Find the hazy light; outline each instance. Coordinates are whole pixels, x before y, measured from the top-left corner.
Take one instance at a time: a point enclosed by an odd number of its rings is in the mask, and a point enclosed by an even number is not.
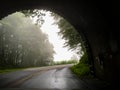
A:
[[[57,25],[53,25],[54,20],[53,17],[51,17],[49,12],[46,12],[46,16],[44,18],[45,21],[41,28],[43,32],[48,34],[49,41],[53,44],[54,48],[54,49],[56,53],[54,56],[54,61],[68,60],[74,55],[76,55],[75,52],[70,51],[69,52],[67,47],[65,48],[63,48],[65,40],[61,39],[59,35],[58,37],[57,31],[58,33],[59,29]]]

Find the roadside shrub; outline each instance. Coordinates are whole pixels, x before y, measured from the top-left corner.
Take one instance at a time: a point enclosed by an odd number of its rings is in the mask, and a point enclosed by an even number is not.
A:
[[[80,63],[84,64],[88,64],[89,62],[87,53],[86,53],[81,57],[80,62]]]
[[[88,56],[86,52],[81,58],[78,64],[75,65],[71,67],[72,72],[78,76],[78,77],[82,78],[90,75],[90,68],[88,62],[89,64]]]
[[[78,77],[83,78],[85,76],[89,75],[90,71],[89,65],[85,64],[80,64],[80,63],[76,65],[75,65],[72,67],[71,68],[72,72],[76,74]]]

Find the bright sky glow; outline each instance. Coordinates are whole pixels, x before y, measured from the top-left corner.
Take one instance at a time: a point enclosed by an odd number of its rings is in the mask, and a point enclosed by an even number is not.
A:
[[[55,54],[54,55],[54,61],[68,60],[74,55],[76,55],[75,52],[70,51],[69,52],[67,47],[65,48],[63,48],[65,40],[61,39],[59,35],[58,37],[57,31],[58,33],[59,29],[57,25],[53,25],[54,20],[53,17],[51,17],[49,12],[46,12],[46,16],[44,18],[45,21],[41,28],[43,32],[48,34],[49,41],[53,44],[55,52],[57,53]]]

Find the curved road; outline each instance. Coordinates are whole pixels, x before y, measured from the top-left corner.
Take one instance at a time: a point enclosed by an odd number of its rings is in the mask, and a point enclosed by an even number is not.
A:
[[[63,68],[55,69],[47,71],[28,80],[19,86],[21,88],[33,88],[48,89],[66,89],[70,90],[71,89],[75,89],[86,88],[86,86],[84,86],[82,80],[81,82],[79,81],[78,80],[72,73],[71,75],[70,69],[69,71],[68,67]]]
[[[4,90],[9,90],[9,88],[12,88],[12,90],[37,90],[35,89],[40,90],[57,90],[55,89],[60,90],[71,90],[75,89],[80,90],[95,90],[95,89],[89,86],[84,82],[76,77],[76,76],[72,74],[69,68],[72,65],[62,65],[58,66],[52,66],[40,68],[32,68],[19,71],[9,73],[4,75],[0,74],[0,84],[1,90],[3,89]]]

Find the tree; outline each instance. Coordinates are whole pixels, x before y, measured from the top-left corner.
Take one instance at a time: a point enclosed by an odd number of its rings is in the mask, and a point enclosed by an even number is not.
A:
[[[64,47],[69,47],[70,50],[76,50],[77,54],[79,55],[83,55],[84,52],[86,52],[84,41],[82,39],[80,35],[70,23],[69,23],[63,18],[54,13],[52,13],[50,14],[54,17],[55,21],[54,24],[59,25],[57,26],[61,29],[60,30],[58,33],[61,37],[61,38],[65,40]]]
[[[17,12],[6,17],[1,20],[0,19],[1,24],[0,25],[0,35],[3,35],[0,38],[0,65],[4,67],[24,67],[37,66],[41,66],[49,64],[50,63],[46,63],[46,61],[52,61],[53,59],[54,49],[53,45],[49,42],[47,34],[44,34],[40,29],[40,27],[32,23],[32,20],[28,17],[26,17],[23,13]]]
[[[41,27],[44,22],[43,16],[44,18],[45,14],[45,10],[33,9],[31,10],[22,10],[21,12],[25,14],[26,17],[31,17],[29,18],[34,19],[35,17],[36,21],[35,19],[35,24],[40,26]]]

